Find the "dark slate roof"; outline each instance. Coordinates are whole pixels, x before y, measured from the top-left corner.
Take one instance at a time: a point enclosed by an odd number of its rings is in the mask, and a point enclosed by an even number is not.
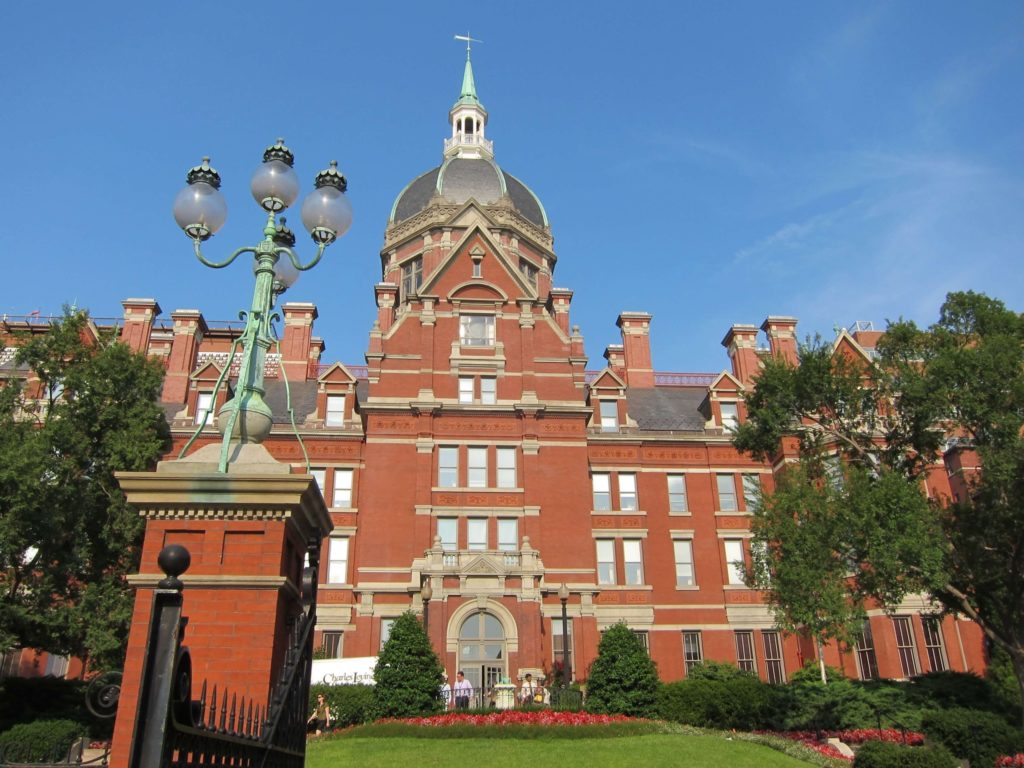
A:
[[[656,431],[704,431],[706,418],[700,411],[700,406],[707,396],[707,390],[703,388],[669,387],[657,388],[627,389],[627,407],[630,417],[636,421],[640,429]]]
[[[290,382],[291,399],[297,425],[301,425],[310,414],[316,411],[317,381]],[[267,379],[264,384],[265,388],[265,401],[272,411],[274,424],[291,424],[286,409],[287,399],[283,381],[276,379]],[[169,424],[182,409],[184,403],[160,403]],[[234,382],[232,382],[229,394],[233,392]]]
[[[534,193],[518,179],[503,171],[491,160],[483,158],[451,158],[442,165],[416,178],[400,193],[393,207],[390,219],[391,224],[398,223],[407,219],[426,208],[437,191],[444,199],[459,205],[473,199],[484,205],[492,205],[505,198],[511,202],[514,208],[528,220],[542,228],[549,225],[542,205]]]

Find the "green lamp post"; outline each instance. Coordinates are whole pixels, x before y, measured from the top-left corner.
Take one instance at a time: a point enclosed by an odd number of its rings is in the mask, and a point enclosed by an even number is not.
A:
[[[286,226],[284,216],[277,224],[277,215],[291,206],[298,198],[299,184],[291,152],[280,139],[263,153],[263,162],[254,173],[250,185],[253,197],[267,214],[264,237],[257,245],[238,248],[223,262],[210,261],[202,253],[201,245],[223,226],[228,211],[220,189],[220,175],[210,166],[208,157],[187,173],[187,185],[176,197],[172,210],[176,222],[193,241],[195,255],[207,268],[225,268],[244,252],[253,254],[256,280],[250,311],[243,314],[245,327],[229,358],[234,360],[234,352],[240,345],[242,354],[235,394],[217,413],[217,426],[223,437],[219,465],[219,472],[227,472],[230,442],[259,443],[269,435],[272,424],[272,413],[264,399],[264,362],[267,352],[275,342],[272,329],[273,309],[277,297],[294,283],[300,272],[310,270],[320,261],[327,246],[346,233],[352,223],[352,208],[345,194],[347,183],[334,161],[315,177],[315,188],[301,204],[301,219],[317,246],[316,255],[304,265],[294,250],[295,236]],[[205,425],[206,418],[183,451],[187,450]],[[229,363],[217,384],[218,391],[230,367]]]

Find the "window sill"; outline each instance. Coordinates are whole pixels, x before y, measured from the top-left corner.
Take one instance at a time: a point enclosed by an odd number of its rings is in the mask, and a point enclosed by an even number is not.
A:
[[[676,591],[699,591],[701,586],[697,585],[681,586],[677,585],[675,588]]]
[[[743,511],[736,509],[738,510],[716,510],[714,513],[715,516],[737,516],[750,517],[753,515],[748,511]]]
[[[643,510],[591,510],[591,515],[602,516],[614,516],[627,515],[646,516],[647,512]]]
[[[611,591],[653,591],[653,586],[645,583],[646,584],[634,585],[621,585],[617,584],[607,585],[598,585],[600,590]]]

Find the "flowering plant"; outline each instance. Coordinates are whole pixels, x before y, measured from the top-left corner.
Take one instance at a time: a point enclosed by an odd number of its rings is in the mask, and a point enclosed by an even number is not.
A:
[[[583,712],[540,710],[506,710],[487,714],[451,713],[426,717],[381,720],[377,723],[396,723],[432,727],[444,727],[462,725],[489,726],[522,725],[573,726],[604,725],[619,723],[644,722],[640,719],[621,715],[599,715]]]
[[[1012,756],[1008,755],[1001,756],[996,758],[995,763],[995,768],[1024,768],[1024,753],[1018,753]]]
[[[860,744],[870,741],[879,741],[904,744],[912,746],[921,746],[924,742],[924,735],[918,732],[893,729],[877,729],[822,730],[819,734],[826,738],[837,738],[847,744]],[[817,740],[819,732],[813,731],[789,731],[783,732],[759,731],[757,732],[780,736],[803,742]]]

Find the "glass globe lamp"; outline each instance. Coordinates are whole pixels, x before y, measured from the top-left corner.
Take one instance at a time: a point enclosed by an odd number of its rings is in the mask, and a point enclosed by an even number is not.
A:
[[[293,168],[294,156],[283,143],[283,139],[278,139],[277,143],[264,151],[264,162],[257,168],[252,177],[250,187],[253,197],[262,208],[269,212],[278,212],[291,206],[299,196],[299,180]]]
[[[187,175],[188,185],[177,194],[174,201],[172,211],[176,222],[190,238],[205,240],[218,231],[225,222],[227,214],[226,202],[219,191],[220,181],[219,175],[209,164],[209,158],[205,157],[201,165],[191,169]]]
[[[351,206],[345,194],[347,183],[344,176],[338,171],[336,161],[332,161],[330,168],[317,175],[315,184],[316,188],[303,202],[301,210],[302,223],[317,243],[328,244],[347,233],[351,225],[353,216]]]

